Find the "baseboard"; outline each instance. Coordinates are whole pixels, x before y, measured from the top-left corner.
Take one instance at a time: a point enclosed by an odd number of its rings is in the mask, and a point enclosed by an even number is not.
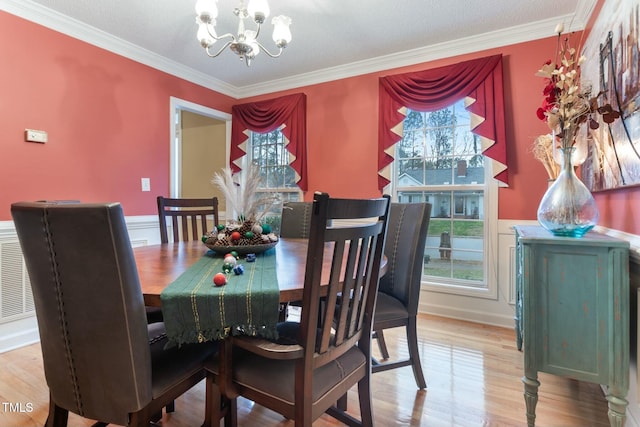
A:
[[[460,308],[448,305],[438,305],[427,303],[420,303],[420,312],[460,320],[512,329],[514,328],[514,320],[513,316],[503,315],[479,311],[470,310],[467,308]]]
[[[39,334],[35,316],[0,325],[0,353],[2,353],[35,343],[39,341]]]

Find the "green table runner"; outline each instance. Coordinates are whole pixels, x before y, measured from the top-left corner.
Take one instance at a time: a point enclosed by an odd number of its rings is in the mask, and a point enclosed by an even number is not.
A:
[[[177,344],[195,343],[226,338],[230,334],[260,335],[266,338],[277,338],[276,325],[278,320],[279,296],[276,269],[275,250],[271,249],[261,254],[257,254],[255,262],[238,261],[244,266],[244,274],[236,275],[233,272],[227,275],[227,284],[220,287],[213,286],[213,275],[222,272],[223,258],[210,251],[164,289],[161,295],[162,308],[167,336],[170,342]]]

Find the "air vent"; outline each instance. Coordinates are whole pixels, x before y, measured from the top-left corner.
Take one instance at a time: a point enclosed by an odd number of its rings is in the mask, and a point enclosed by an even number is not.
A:
[[[24,317],[35,315],[33,300],[30,283],[24,264],[21,250],[19,242],[4,242],[0,244],[0,323],[11,321]]]

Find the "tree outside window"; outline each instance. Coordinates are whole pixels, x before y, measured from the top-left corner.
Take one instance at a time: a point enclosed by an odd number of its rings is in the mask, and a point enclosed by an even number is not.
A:
[[[407,111],[402,139],[396,146],[394,184],[397,200],[401,202],[428,202],[432,204],[431,218],[425,253],[424,277],[428,282],[469,287],[485,287],[485,258],[484,254],[485,230],[484,222],[485,186],[485,167],[479,138],[471,132],[469,114],[464,108],[463,102],[459,101],[444,109],[432,112]]]
[[[295,171],[289,164],[289,153],[286,149],[286,140],[279,128],[273,131],[265,133],[251,132],[247,148],[248,160],[259,167],[262,180],[258,193],[278,194],[282,201],[302,201],[302,194],[295,181],[296,177]],[[276,231],[279,232],[279,219],[282,211],[268,213],[269,221]]]

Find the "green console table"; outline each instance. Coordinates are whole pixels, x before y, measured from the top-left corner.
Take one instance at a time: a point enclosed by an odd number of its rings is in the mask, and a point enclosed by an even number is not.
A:
[[[516,333],[518,349],[524,350],[524,396],[526,405],[528,427],[534,427],[539,385],[538,371],[595,383],[607,386],[608,416],[611,426],[623,426],[625,422],[629,373],[629,245],[627,241],[592,232],[581,238],[556,237],[541,227],[533,226],[516,226]]]

